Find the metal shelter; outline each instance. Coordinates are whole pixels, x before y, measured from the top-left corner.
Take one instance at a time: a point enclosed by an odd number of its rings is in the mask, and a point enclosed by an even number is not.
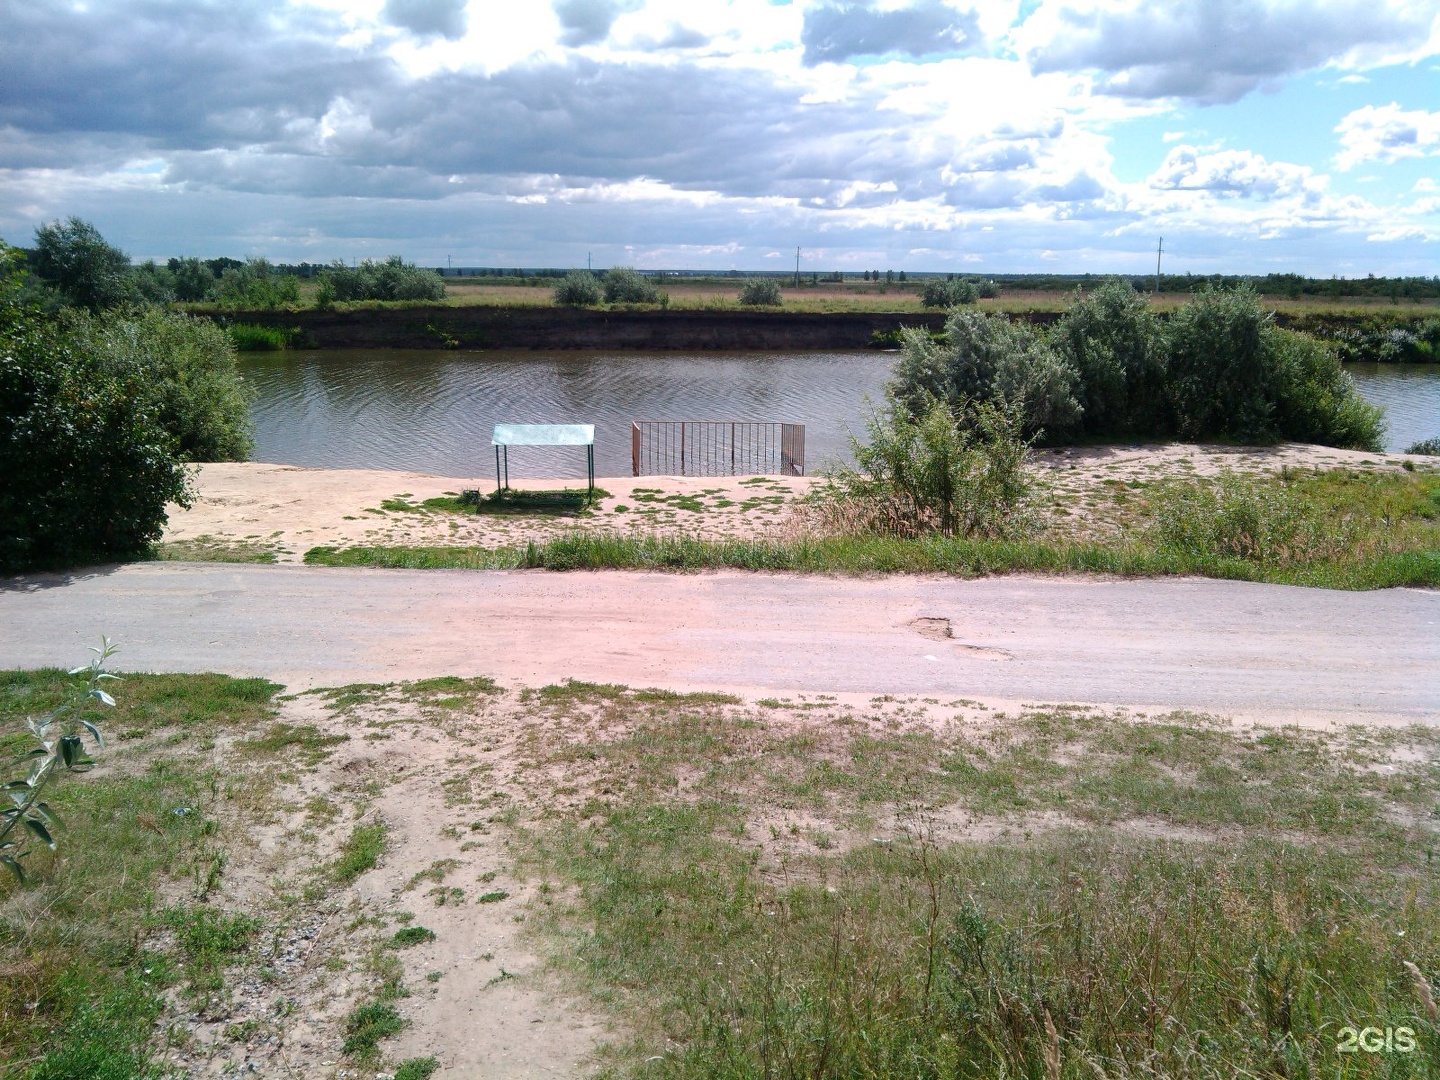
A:
[[[595,475],[594,468],[594,424],[522,424],[504,423],[495,425],[492,434],[492,444],[495,448],[497,472],[497,494],[508,487],[508,450],[510,446],[585,446],[587,451],[587,470],[589,493],[593,496]],[[502,459],[503,463],[503,489],[502,484]]]

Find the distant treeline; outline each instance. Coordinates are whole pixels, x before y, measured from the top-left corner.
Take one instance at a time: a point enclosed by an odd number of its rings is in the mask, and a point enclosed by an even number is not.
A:
[[[1232,288],[1245,284],[1263,296],[1299,299],[1308,297],[1321,299],[1362,298],[1411,301],[1440,299],[1440,276],[1339,278],[1319,278],[1287,273],[1260,275],[1229,275],[1161,274],[1159,283],[1162,294],[1196,294],[1208,287]],[[875,281],[889,285],[918,284],[937,279],[956,280],[968,275],[945,271],[902,270],[826,271],[803,269],[799,275],[801,286],[837,283]],[[986,278],[1007,291],[1069,292],[1079,289],[1088,291],[1118,276],[1109,274],[986,274]],[[549,285],[571,272],[563,268],[446,267],[436,271],[447,278],[472,279],[477,283]],[[677,280],[692,284],[722,283],[727,285],[743,279],[760,278],[789,282],[796,278],[794,269],[738,270],[725,271],[701,270],[650,269],[637,271],[644,276]],[[1156,284],[1155,274],[1119,276],[1140,293],[1152,293]],[[322,267],[303,264],[287,270],[306,277]]]
[[[1196,294],[1209,287],[1228,288],[1247,285],[1263,296],[1297,299],[1308,297],[1324,299],[1349,298],[1368,298],[1398,300],[1440,300],[1440,277],[1413,277],[1313,278],[1297,274],[1227,275],[1161,274],[1159,281],[1160,293]],[[1065,292],[1081,288],[1086,290],[1112,279],[1112,275],[994,274],[993,280],[1006,289]],[[1138,292],[1148,293],[1155,289],[1156,275],[1122,275]]]

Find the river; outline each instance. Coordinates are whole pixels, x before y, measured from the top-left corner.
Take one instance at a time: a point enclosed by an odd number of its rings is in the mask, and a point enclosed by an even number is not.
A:
[[[720,354],[365,350],[318,351],[246,355],[240,370],[255,391],[256,460],[318,467],[404,469],[458,477],[483,476],[494,468],[490,432],[495,423],[592,422],[596,428],[596,475],[630,475],[630,421],[634,419],[707,419],[785,421],[806,425],[806,471],[815,472],[826,460],[847,455],[850,433],[864,435],[867,396],[876,401],[895,355],[878,352]],[[1400,449],[1420,439],[1440,436],[1440,366],[1353,365],[1352,372],[1366,398],[1386,406],[1390,427],[1387,449]],[[512,449],[511,470],[515,476],[583,476],[584,455],[572,449]]]

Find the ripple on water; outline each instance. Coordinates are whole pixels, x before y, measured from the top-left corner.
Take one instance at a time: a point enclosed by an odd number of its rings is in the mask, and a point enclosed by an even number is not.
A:
[[[256,460],[321,467],[407,469],[456,476],[485,476],[494,468],[490,429],[498,422],[594,422],[597,475],[630,474],[629,423],[637,418],[782,420],[806,424],[807,469],[813,473],[824,459],[847,455],[849,432],[864,433],[865,395],[877,401],[894,355],[876,352],[704,354],[554,352],[445,352],[433,350],[325,350],[244,358],[241,371],[255,389]],[[1440,365],[1370,365],[1348,365],[1365,397],[1387,407],[1389,450],[1440,435]],[[575,450],[516,449],[510,459],[515,475],[584,476],[584,457]]]

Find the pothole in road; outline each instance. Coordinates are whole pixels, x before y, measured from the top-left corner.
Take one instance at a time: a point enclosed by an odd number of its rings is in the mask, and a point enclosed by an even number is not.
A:
[[[949,618],[921,616],[913,620],[909,625],[921,636],[933,640],[946,641],[954,638]]]
[[[911,621],[909,626],[922,637],[932,640],[950,642],[956,651],[966,656],[978,659],[1005,661],[1013,659],[1013,655],[1006,650],[972,645],[954,641],[953,630],[950,619],[944,617],[922,616]]]

